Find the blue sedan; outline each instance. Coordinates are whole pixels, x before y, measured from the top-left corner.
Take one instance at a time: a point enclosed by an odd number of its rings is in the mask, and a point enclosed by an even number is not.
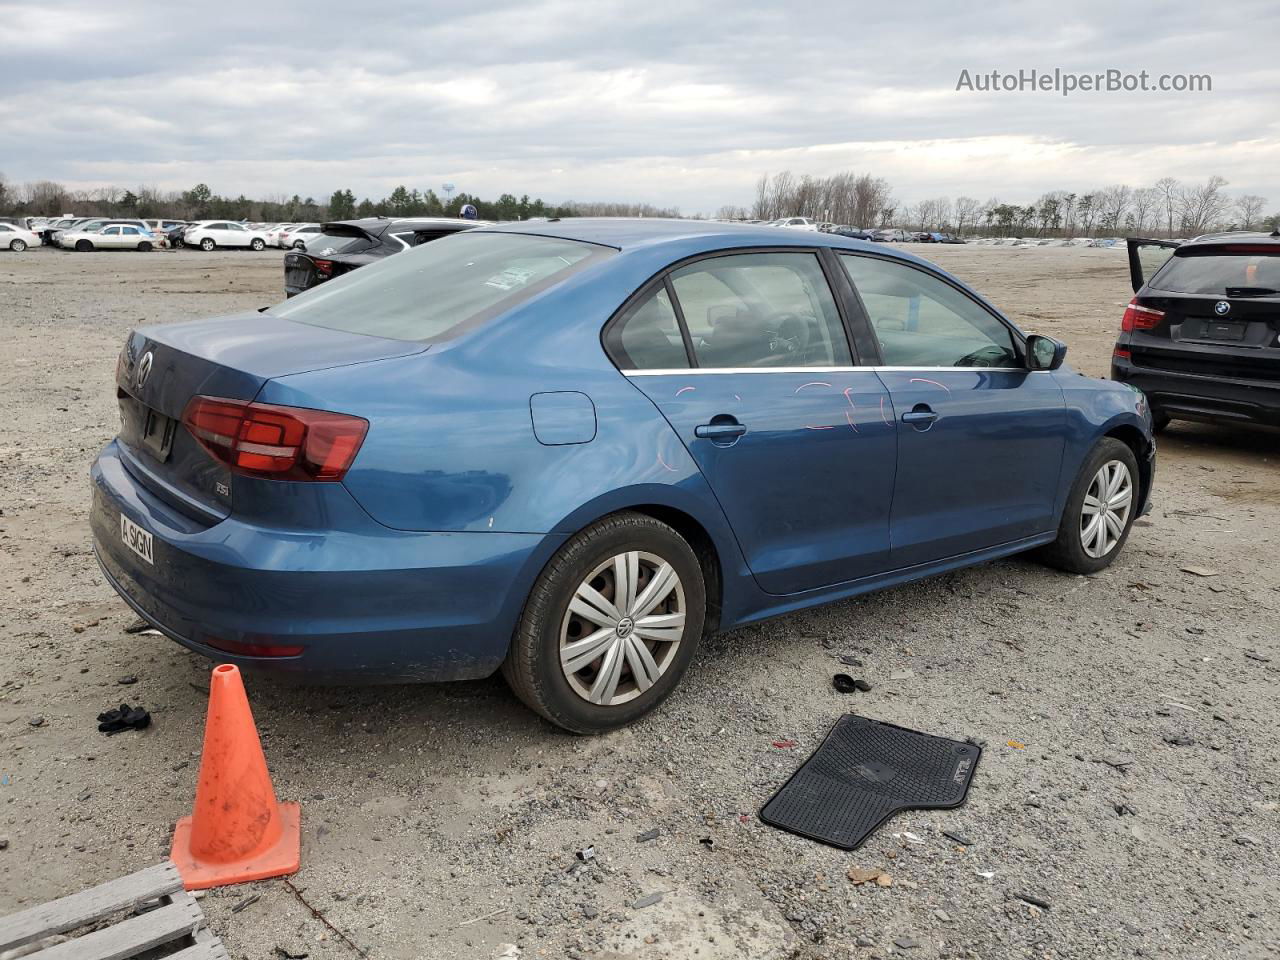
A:
[[[596,733],[634,721],[669,696],[705,634],[1028,550],[1066,571],[1092,573],[1112,563],[1149,500],[1155,466],[1150,413],[1140,391],[1069,370],[1061,342],[1024,334],[981,296],[929,263],[898,250],[828,234],[687,221],[585,219],[491,226],[449,237],[367,267],[257,313],[138,329],[127,338],[115,375],[123,426],[91,467],[95,552],[110,583],[141,616],[174,640],[211,658],[329,681],[430,681],[487,676],[500,668],[518,696],[542,716],[574,732]]]

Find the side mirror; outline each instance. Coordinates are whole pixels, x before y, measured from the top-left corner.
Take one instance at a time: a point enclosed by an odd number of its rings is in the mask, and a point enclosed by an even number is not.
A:
[[[1062,342],[1046,336],[1038,335],[1032,335],[1027,338],[1026,345],[1026,360],[1028,369],[1034,371],[1048,371],[1057,370],[1063,365],[1067,351],[1067,346]]]

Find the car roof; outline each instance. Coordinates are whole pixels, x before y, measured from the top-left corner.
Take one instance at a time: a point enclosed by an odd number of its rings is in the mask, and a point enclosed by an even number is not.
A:
[[[553,218],[549,220],[494,224],[481,228],[482,232],[524,233],[605,245],[622,251],[670,243],[688,245],[704,250],[738,246],[803,247],[825,246],[876,252],[916,263],[921,260],[903,251],[893,250],[836,234],[785,230],[766,225],[679,219],[645,218]]]
[[[1185,242],[1178,249],[1216,245],[1233,244],[1242,241],[1280,246],[1280,231],[1274,231],[1270,233],[1247,231],[1233,231],[1197,236]]]

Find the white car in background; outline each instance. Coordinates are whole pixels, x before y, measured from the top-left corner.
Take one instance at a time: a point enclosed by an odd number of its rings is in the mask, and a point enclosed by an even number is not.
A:
[[[264,232],[251,230],[243,224],[233,221],[211,220],[192,223],[183,234],[183,244],[189,247],[198,247],[207,252],[219,248],[246,248],[259,252],[267,246],[267,239]]]
[[[320,224],[307,224],[290,231],[281,245],[293,250],[305,250],[308,242],[322,233]]]
[[[113,223],[89,230],[79,230],[73,229],[62,233],[59,240],[60,246],[82,252],[111,249],[126,249],[144,252],[152,250],[158,243],[156,236],[145,227],[132,223]]]
[[[318,224],[295,223],[293,224],[286,224],[276,235],[276,245],[283,249],[288,249],[292,248],[293,242],[293,234],[302,229],[308,227],[316,227],[318,233]]]
[[[778,226],[793,229],[812,231],[818,231],[819,229],[817,222],[809,218],[801,217],[782,218],[774,223]]]
[[[0,223],[0,249],[8,249],[19,253],[30,247],[38,247],[42,244],[38,234],[23,227],[8,223]]]
[[[269,246],[279,246],[279,237],[282,232],[293,225],[288,223],[281,222],[267,225],[263,230]]]

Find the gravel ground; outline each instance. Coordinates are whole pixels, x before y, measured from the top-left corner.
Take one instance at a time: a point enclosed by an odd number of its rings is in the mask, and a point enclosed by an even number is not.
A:
[[[1096,577],[1070,577],[1016,558],[722,635],[705,642],[683,685],[660,712],[627,730],[588,740],[561,734],[519,707],[498,679],[440,686],[306,689],[250,676],[248,688],[279,796],[304,804],[303,870],[292,880],[306,905],[280,880],[210,891],[203,908],[234,956],[335,958],[572,957],[812,958],[879,957],[1273,957],[1280,953],[1277,686],[1280,657],[1280,478],[1277,433],[1175,424],[1162,439],[1154,514],[1140,522],[1119,562]],[[182,252],[77,255],[44,250],[0,257],[0,470],[0,836],[0,914],[153,864],[167,854],[173,821],[192,805],[210,664],[161,637],[123,634],[133,617],[102,580],[88,546],[86,470],[94,453],[115,431],[112,367],[126,331],[135,324],[189,319],[265,304],[280,294],[280,255]],[[763,826],[755,812],[846,710],[986,746],[965,808],[901,814],[850,855]],[[1025,328],[1065,338],[1078,368],[1102,375],[1128,289],[1123,253],[1103,249],[940,247],[923,250],[1005,307]],[[150,708],[153,727],[108,738],[96,732],[95,714],[124,700]],[[841,654],[859,658],[871,692],[840,696],[829,685]],[[884,870],[893,885],[852,884],[850,867]],[[590,844],[596,858],[582,865],[574,852]]]

